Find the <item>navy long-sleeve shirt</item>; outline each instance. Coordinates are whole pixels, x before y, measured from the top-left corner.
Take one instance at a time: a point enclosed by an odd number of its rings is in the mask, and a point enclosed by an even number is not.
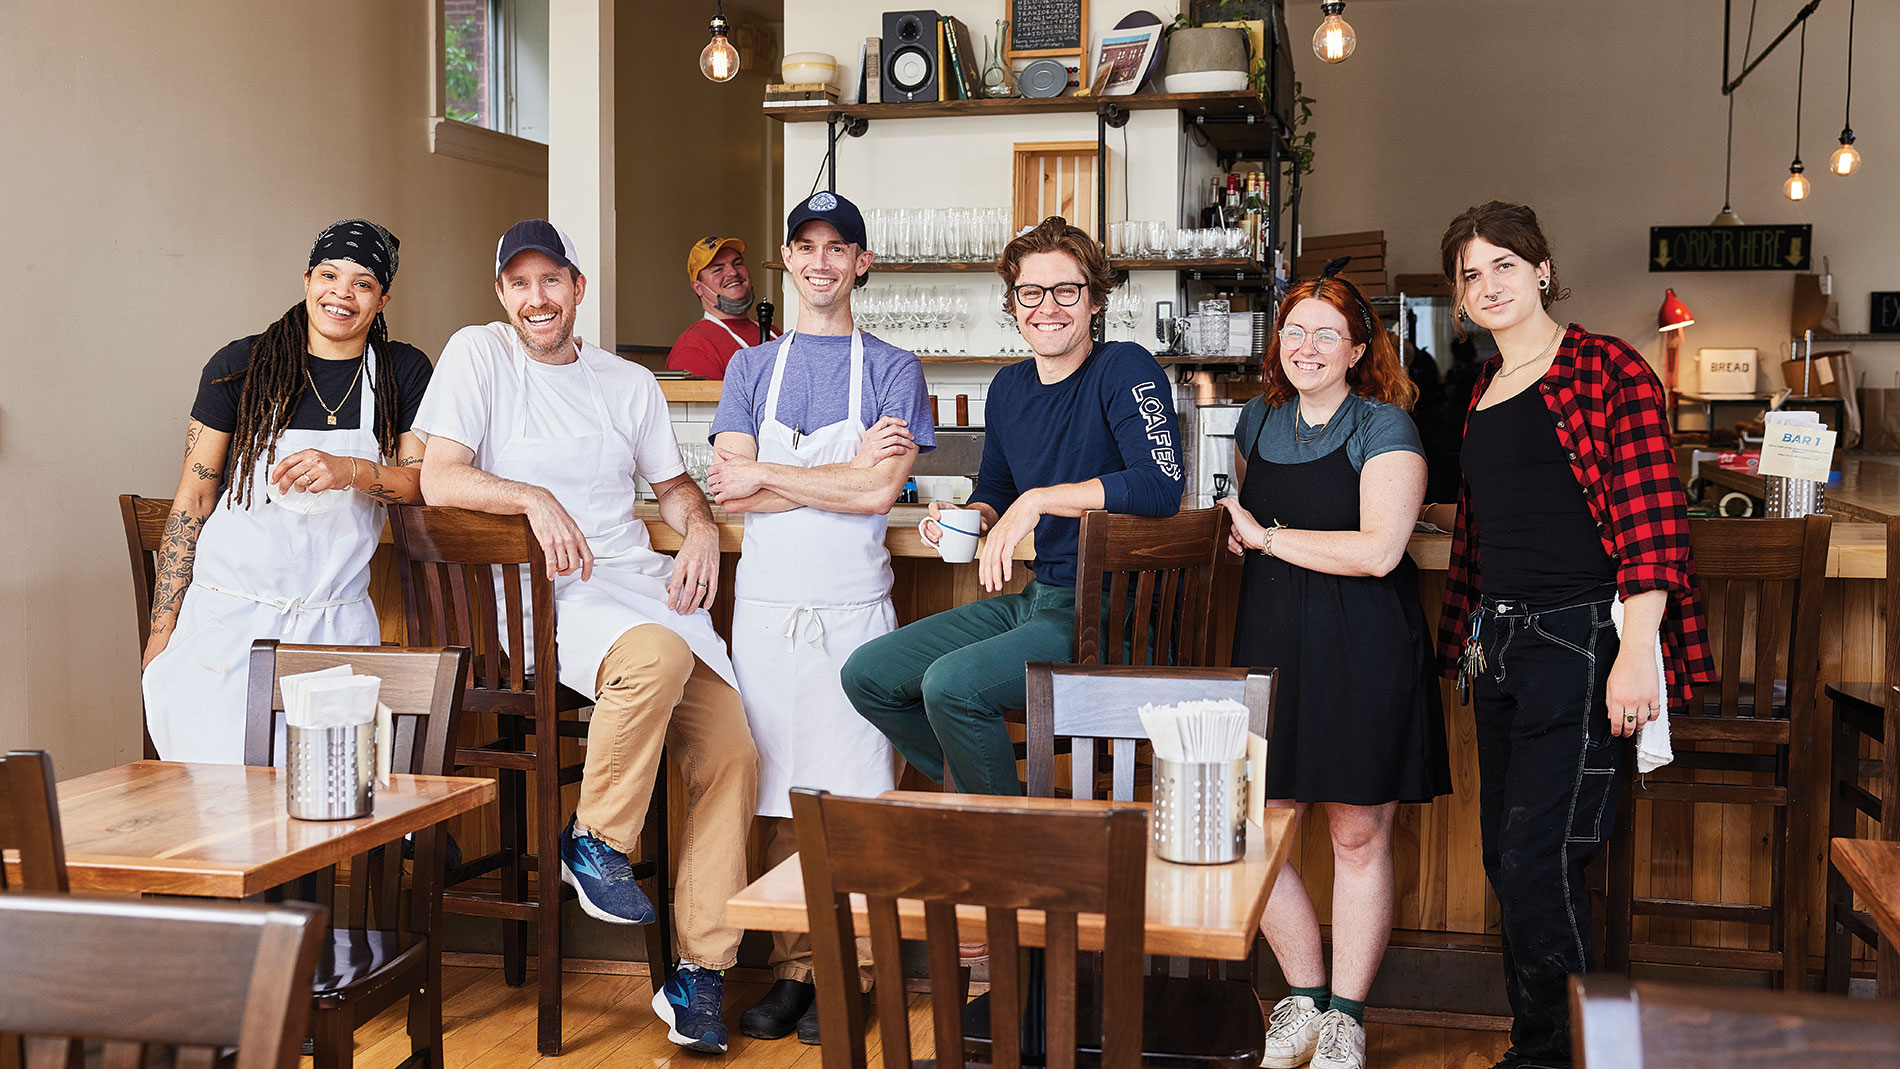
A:
[[[1005,367],[994,377],[985,400],[985,443],[977,484],[970,502],[989,504],[1000,516],[1027,489],[1097,479],[1103,484],[1105,508],[1112,512],[1165,517],[1178,512],[1185,478],[1171,384],[1148,351],[1130,342],[1097,343],[1081,368],[1057,384],[1041,384],[1033,359]],[[1075,586],[1079,519],[1044,514],[1034,530],[1036,557],[1031,570],[1040,583],[1057,586]]]

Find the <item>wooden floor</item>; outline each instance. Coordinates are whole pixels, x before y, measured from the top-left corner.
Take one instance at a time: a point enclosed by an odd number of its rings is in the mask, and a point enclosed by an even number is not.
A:
[[[650,1008],[651,991],[644,977],[570,973],[565,983],[565,1048],[562,1056],[546,1060],[535,1051],[535,990],[532,972],[526,985],[512,989],[502,983],[499,969],[444,968],[446,1069],[588,1069],[609,1064],[614,1069],[656,1069],[669,1063],[676,1069],[725,1064],[741,1069],[819,1069],[819,1048],[799,1044],[795,1038],[764,1042],[740,1035],[736,1026],[737,1015],[765,992],[767,984],[729,982],[726,1001],[733,1045],[725,1056],[707,1056],[672,1045]],[[1374,1024],[1368,1026],[1368,1066],[1395,1069],[1489,1069],[1509,1044],[1503,1033]],[[356,1069],[393,1069],[409,1055],[404,1004],[400,1003],[357,1031]],[[910,995],[913,1036],[928,1037],[928,995]],[[917,1057],[929,1057],[928,1040],[915,1042]],[[874,1044],[871,1065],[877,1066]]]

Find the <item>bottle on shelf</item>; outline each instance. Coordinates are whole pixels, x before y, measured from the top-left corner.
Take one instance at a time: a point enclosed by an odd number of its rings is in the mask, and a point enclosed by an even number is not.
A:
[[[1223,204],[1223,213],[1226,226],[1231,228],[1240,227],[1244,224],[1241,209],[1242,200],[1240,175],[1236,172],[1230,172],[1226,177],[1226,186]]]
[[[1225,226],[1222,199],[1225,186],[1224,176],[1218,174],[1212,177],[1210,196],[1200,213],[1200,226],[1205,229],[1217,229]]]
[[[1257,262],[1264,262],[1266,254],[1266,243],[1268,231],[1265,201],[1258,172],[1249,172],[1246,193],[1242,206],[1244,225],[1248,239],[1251,259]]]

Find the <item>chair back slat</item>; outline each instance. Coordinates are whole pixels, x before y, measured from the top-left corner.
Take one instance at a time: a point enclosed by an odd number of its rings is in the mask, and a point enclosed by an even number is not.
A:
[[[866,896],[879,990],[901,991],[900,958],[877,952],[876,942],[896,942],[895,899],[920,900],[924,906],[926,955],[932,983],[932,1021],[938,1066],[961,1066],[964,994],[957,954],[956,906],[980,907],[988,918],[1024,910],[1041,910],[1047,950],[1047,1065],[1073,1069],[1076,1053],[1078,913],[1104,915],[1102,1069],[1135,1069],[1139,1065],[1143,1007],[1141,975],[1148,815],[1138,808],[1071,811],[961,807],[939,803],[845,798],[801,788],[793,791],[792,801],[812,936],[824,1069],[852,1069],[863,1064],[864,1031],[856,997],[853,893]],[[992,1036],[1005,1037],[1020,1029],[1020,978],[1015,977],[1014,931],[991,921],[986,935],[991,945]],[[993,1046],[997,1066],[1008,1066],[1015,1043],[1001,1038]],[[1041,864],[1025,869],[1023,856],[1035,856]],[[884,1035],[887,1067],[894,1044]]]
[[[1023,1004],[1023,980],[1021,972],[1019,928],[1015,910],[991,908],[985,911],[985,929],[990,955],[989,977],[991,1002],[990,1007],[991,1064],[996,1069],[1017,1069],[1022,1063],[1021,1030],[1013,1026],[1012,1008]]]
[[[883,1064],[889,1069],[911,1069],[912,1051],[907,1000],[900,998],[880,998],[875,1001],[878,1033],[881,1045]],[[868,910],[868,924],[873,960],[901,960],[902,937],[895,899],[880,899]],[[865,1060],[862,1050],[853,1050],[855,1063],[862,1067]]]
[[[16,850],[20,853],[19,885],[10,885],[5,864],[0,864],[0,892],[61,893],[68,890],[64,845],[59,819],[52,760],[44,751],[13,750],[0,757],[0,852]]]
[[[311,1007],[310,988],[322,925],[322,912],[306,905],[208,905],[29,895],[0,896],[0,945],[8,948],[8,965],[0,971],[0,1032],[25,1035],[28,1064],[66,1069],[74,1037],[175,1048],[176,1064],[216,1065],[221,1049],[236,1048],[236,1069],[292,1069]],[[128,1055],[113,1051],[110,1064],[124,1065]]]
[[[524,614],[522,600],[522,566],[515,564],[502,565],[503,587],[506,607],[508,631],[508,649],[527,649],[524,627]],[[525,670],[526,658],[517,658],[513,664],[510,672],[497,671],[497,678],[502,679],[501,688],[514,691],[524,691],[528,689]]]
[[[1832,520],[1825,515],[1797,519],[1737,520],[1693,519],[1689,521],[1699,579],[1712,611],[1719,606],[1720,631],[1713,635],[1720,681],[1688,713],[1729,718],[1786,719],[1813,709],[1819,681],[1819,645],[1826,559]],[[1777,683],[1784,687],[1782,699],[1775,698]]]
[[[1071,790],[1074,797],[1093,797],[1096,774],[1094,739],[1111,739],[1114,800],[1132,800],[1134,790],[1136,744],[1148,738],[1138,714],[1143,704],[1162,705],[1191,700],[1231,699],[1248,706],[1251,731],[1270,739],[1275,673],[1272,669],[1065,665],[1031,661],[1026,667],[1026,739],[1029,795],[1047,797],[1054,793],[1055,739],[1071,738]]]
[[[1130,516],[1094,510],[1083,515],[1078,538],[1075,663],[1202,665],[1211,656],[1208,614],[1216,569],[1225,547],[1228,516],[1224,508],[1187,510],[1166,518]]]

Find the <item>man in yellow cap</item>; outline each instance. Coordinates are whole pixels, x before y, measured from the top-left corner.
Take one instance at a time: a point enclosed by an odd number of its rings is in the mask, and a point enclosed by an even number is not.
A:
[[[683,331],[668,354],[666,366],[709,379],[723,379],[727,363],[737,350],[763,344],[759,327],[749,316],[754,300],[752,284],[743,257],[745,246],[738,238],[708,236],[697,241],[688,249],[687,274],[691,288],[703,306],[703,318]]]

